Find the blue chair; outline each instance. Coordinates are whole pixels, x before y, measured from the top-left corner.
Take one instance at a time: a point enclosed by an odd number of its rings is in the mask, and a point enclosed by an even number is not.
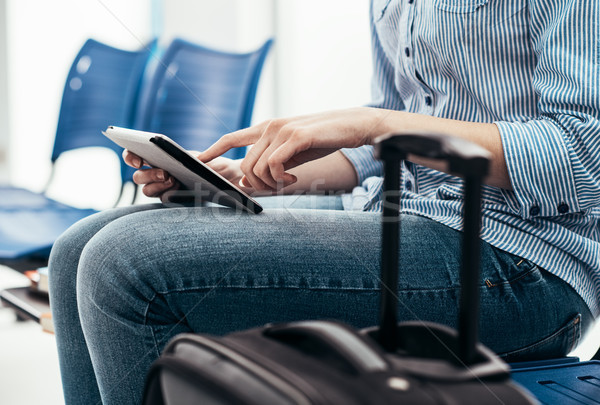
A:
[[[273,41],[268,39],[258,50],[248,53],[237,53],[225,52],[207,48],[181,39],[175,39],[170,44],[155,69],[152,81],[143,101],[138,129],[165,134],[187,149],[202,150],[209,146],[224,134],[246,127],[250,125],[257,88],[263,65]],[[228,152],[225,156],[232,158],[242,158],[245,154],[245,148],[240,148]]]
[[[54,175],[54,164],[63,152],[84,147],[106,147],[120,155],[122,149],[103,136],[100,131],[110,125],[129,126],[133,125],[141,80],[149,57],[156,41],[138,51],[127,51],[111,47],[89,38],[80,50],[72,65],[67,78],[63,94],[51,162],[53,167],[49,183]],[[0,190],[0,261],[7,264],[30,260],[43,262],[47,259],[54,240],[74,222],[95,212],[94,210],[74,208],[50,199],[46,195],[21,188],[2,186]],[[122,192],[124,183],[130,180],[131,172],[121,163]]]
[[[589,361],[581,361],[576,357],[570,357],[515,363],[511,364],[511,374],[514,380],[526,388],[543,404],[575,405],[580,404],[600,404],[600,348]]]
[[[144,73],[151,53],[155,51],[157,40],[153,41],[138,51],[128,51],[112,47],[89,38],[83,46],[72,65],[65,85],[51,160],[53,165],[63,152],[84,147],[104,147],[112,150],[118,155],[120,160],[122,149],[107,138],[99,132],[110,125],[129,127],[134,125],[135,117]],[[131,180],[131,173],[125,164],[121,164],[122,193],[124,184]]]

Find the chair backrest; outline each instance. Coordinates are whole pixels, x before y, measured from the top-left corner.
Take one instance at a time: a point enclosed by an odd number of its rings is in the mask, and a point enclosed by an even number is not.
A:
[[[207,48],[181,39],[174,39],[169,46],[157,66],[143,105],[140,121],[136,128],[165,134],[188,149],[203,150],[224,134],[249,126],[251,118],[258,84],[264,62],[273,41],[268,39],[258,50],[248,53],[239,53],[225,52]],[[236,158],[244,157],[245,152],[243,147],[229,152],[225,156]]]
[[[102,135],[101,131],[109,125],[128,127],[133,126],[140,85],[148,59],[156,44],[156,39],[137,51],[128,51],[112,47],[89,38],[79,52],[70,69],[64,89],[53,150],[51,158],[53,164],[63,152],[74,149],[94,146],[110,148],[120,155],[122,149]],[[123,183],[131,179],[131,173],[123,163],[121,167],[121,175]]]

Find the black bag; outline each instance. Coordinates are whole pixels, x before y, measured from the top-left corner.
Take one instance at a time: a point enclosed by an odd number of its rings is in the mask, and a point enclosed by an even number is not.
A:
[[[511,381],[508,366],[487,348],[478,343],[478,316],[480,188],[488,166],[487,151],[466,141],[435,135],[397,135],[382,137],[377,144],[378,153],[385,165],[382,264],[381,326],[358,331],[341,323],[325,321],[308,321],[268,325],[219,337],[194,334],[179,334],[168,344],[160,358],[154,363],[147,377],[143,403],[147,405],[214,404],[447,404],[531,404],[536,402],[525,390]],[[459,333],[442,325],[416,321],[397,323],[397,290],[398,270],[400,161],[406,158],[409,153],[447,161],[451,171],[465,178],[465,214],[459,321]]]

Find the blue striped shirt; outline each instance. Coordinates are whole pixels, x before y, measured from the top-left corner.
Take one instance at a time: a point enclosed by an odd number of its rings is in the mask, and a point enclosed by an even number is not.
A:
[[[513,190],[484,186],[482,200],[482,239],[494,246],[529,260],[565,280],[583,297],[596,318],[600,313],[600,0],[373,0],[371,6],[372,44],[374,57],[373,98],[372,106],[467,121],[495,123],[500,131],[505,158]],[[459,178],[408,162],[403,167],[403,212],[425,216],[456,229],[462,229],[463,183]],[[360,148],[342,150],[356,168],[360,186],[345,200],[346,209],[381,210],[382,165],[373,158],[372,146]]]

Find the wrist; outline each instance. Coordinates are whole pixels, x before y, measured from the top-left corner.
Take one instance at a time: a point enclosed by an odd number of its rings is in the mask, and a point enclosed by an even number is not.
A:
[[[378,108],[369,107],[371,115],[371,120],[369,120],[369,127],[366,128],[367,138],[365,144],[373,145],[375,143],[375,139],[382,135],[394,132],[400,132],[404,129],[402,124],[404,120],[402,116],[406,113],[405,112]]]

